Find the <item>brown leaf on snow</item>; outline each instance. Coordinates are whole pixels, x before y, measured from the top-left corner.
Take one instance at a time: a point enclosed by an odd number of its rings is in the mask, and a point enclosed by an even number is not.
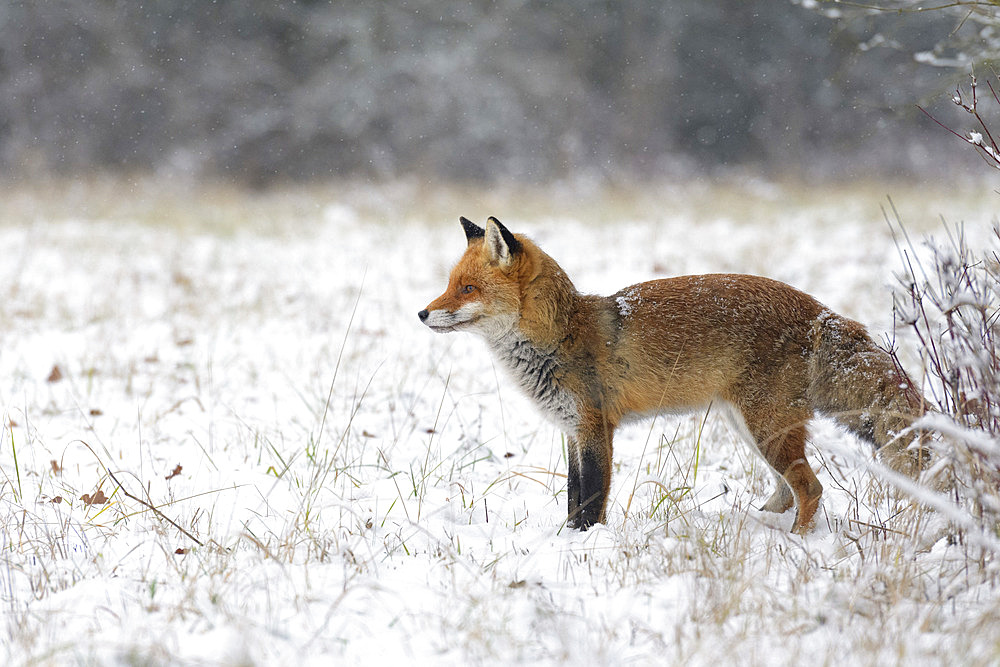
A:
[[[47,379],[47,383],[53,383],[58,382],[63,379],[63,373],[58,365],[54,365]]]
[[[185,548],[177,548],[174,553],[178,555],[184,555],[189,551]]]
[[[97,504],[98,505],[102,505],[107,503],[108,499],[100,488],[92,495],[88,494],[84,494],[79,498],[84,504],[89,506]]]
[[[63,470],[57,461],[53,459],[50,462],[50,464],[53,474],[57,475],[61,474]]]
[[[165,477],[166,480],[169,480],[181,474],[182,470],[182,467],[179,463],[173,470],[170,474]]]
[[[55,504],[59,504],[63,502],[63,498],[61,496],[57,496],[53,498],[48,502]]]

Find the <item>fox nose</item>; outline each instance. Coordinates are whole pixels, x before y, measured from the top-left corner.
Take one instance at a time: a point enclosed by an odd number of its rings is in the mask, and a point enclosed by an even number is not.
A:
[[[426,309],[419,311],[418,314],[419,319],[423,322],[427,319],[429,315],[429,311]]]

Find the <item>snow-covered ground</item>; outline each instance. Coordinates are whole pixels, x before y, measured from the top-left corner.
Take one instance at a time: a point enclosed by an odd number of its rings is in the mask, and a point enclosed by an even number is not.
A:
[[[881,209],[892,194],[912,236],[939,231],[940,214],[985,239],[997,207],[997,194],[940,196],[918,189],[807,189],[758,184],[670,187],[641,193],[427,191],[414,185],[329,188],[273,195],[77,186],[19,192],[0,221],[0,471],[2,664],[208,664],[212,665],[441,664],[996,664],[1000,659],[1000,581],[995,560],[949,538],[937,516],[920,512],[893,523],[900,506],[866,467],[871,452],[827,421],[814,424],[810,456],[826,489],[816,531],[804,538],[787,533],[793,517],[757,511],[772,482],[732,429],[715,413],[660,418],[619,431],[608,523],[583,534],[565,529],[564,441],[505,380],[478,339],[463,334],[435,335],[420,324],[415,313],[439,293],[465,242],[456,218],[497,216],[514,231],[529,233],[587,291],[606,293],[655,276],[714,271],[756,272],[789,282],[882,334],[892,330],[890,286],[901,262]]]

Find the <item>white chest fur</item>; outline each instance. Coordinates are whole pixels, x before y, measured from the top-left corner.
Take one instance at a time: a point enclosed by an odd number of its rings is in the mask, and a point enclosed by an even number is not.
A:
[[[489,342],[495,356],[508,373],[548,419],[572,435],[577,429],[579,418],[576,402],[571,395],[560,386],[557,375],[559,364],[554,354],[542,351],[537,348],[515,330]]]

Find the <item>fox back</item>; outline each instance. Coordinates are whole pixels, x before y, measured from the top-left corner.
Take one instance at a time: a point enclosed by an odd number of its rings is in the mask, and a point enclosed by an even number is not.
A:
[[[891,454],[898,467],[913,458],[904,451],[912,436],[900,437],[924,410],[922,397],[888,352],[875,345],[861,324],[833,313],[812,297],[778,281],[750,275],[721,274],[675,277],[636,284],[607,297],[580,294],[558,264],[526,237],[513,234],[493,217],[483,229],[462,217],[467,239],[466,252],[451,272],[447,290],[418,315],[434,331],[471,331],[482,336],[502,367],[568,437],[568,523],[582,529],[603,520],[610,486],[613,432],[621,422],[665,412],[689,411],[713,404],[727,404],[775,475],[776,489],[762,509],[779,513],[798,506],[793,529],[804,533],[811,526],[823,489],[805,458],[806,425],[816,411],[834,417],[860,437]]]

